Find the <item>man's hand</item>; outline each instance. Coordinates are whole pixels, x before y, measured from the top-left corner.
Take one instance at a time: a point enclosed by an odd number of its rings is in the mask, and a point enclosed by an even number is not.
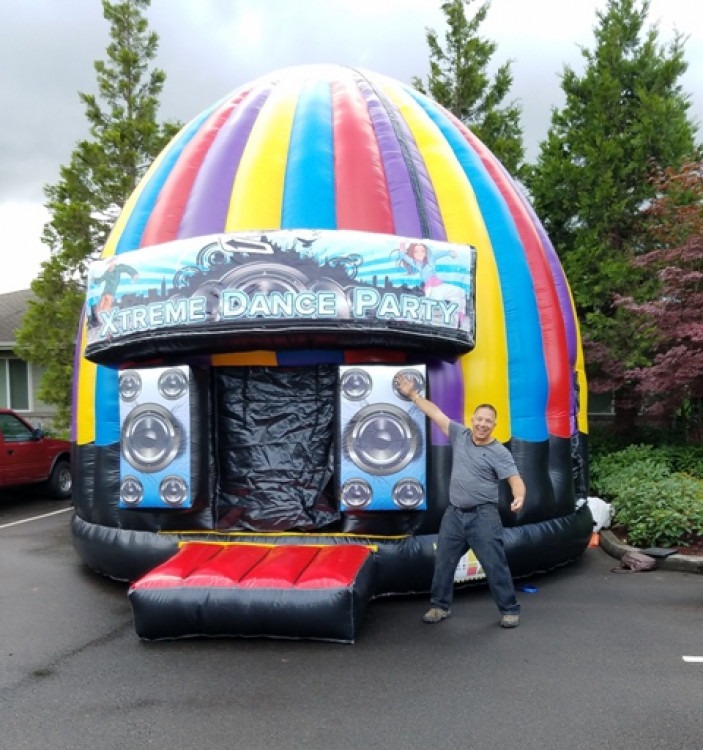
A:
[[[420,393],[415,390],[416,385],[413,379],[403,375],[398,372],[394,377],[394,384],[399,393],[412,402],[422,413],[433,421],[445,435],[449,435],[449,418],[442,412],[440,408]]]
[[[413,393],[415,384],[414,380],[399,373],[395,376],[394,380],[396,387],[403,396],[407,398],[411,398]]]
[[[508,482],[513,496],[513,500],[511,503],[510,508],[513,512],[517,512],[521,510],[523,506],[526,493],[526,487],[522,479],[518,473],[508,478]]]

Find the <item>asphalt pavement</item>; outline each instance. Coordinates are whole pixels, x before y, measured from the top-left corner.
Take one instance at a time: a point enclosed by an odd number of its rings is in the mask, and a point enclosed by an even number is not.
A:
[[[0,501],[0,742],[1,750],[174,748],[312,750],[450,748],[544,750],[652,750],[656,749],[699,750],[703,741],[703,656],[703,575],[663,568],[644,573],[612,573],[619,561],[602,547],[589,548],[577,562],[518,582],[523,609],[520,628],[503,630],[485,584],[457,591],[452,618],[435,625],[421,623],[427,597],[388,597],[370,603],[355,644],[263,639],[196,639],[151,643],[140,641],[134,631],[126,585],[107,580],[87,570],[73,552],[69,529],[70,508],[35,520],[15,522],[32,508],[5,508]]]

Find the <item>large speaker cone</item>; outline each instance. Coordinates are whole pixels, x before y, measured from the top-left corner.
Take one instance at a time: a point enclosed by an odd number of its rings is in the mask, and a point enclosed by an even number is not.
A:
[[[157,472],[171,463],[178,453],[181,446],[181,429],[169,410],[157,404],[151,403],[138,406],[129,413],[122,426],[121,446],[124,457],[136,470],[144,472]]]
[[[415,422],[401,409],[390,404],[376,404],[363,407],[349,422],[343,438],[345,452],[355,465],[370,474],[384,476],[397,473],[407,466],[417,455],[421,445],[421,438]]]

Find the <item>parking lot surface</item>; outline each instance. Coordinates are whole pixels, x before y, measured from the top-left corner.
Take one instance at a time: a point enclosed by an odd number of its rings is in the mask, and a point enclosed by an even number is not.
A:
[[[195,639],[149,643],[140,641],[134,631],[126,584],[109,581],[87,570],[74,554],[69,531],[70,503],[0,501],[0,607],[0,748],[19,749],[230,748],[264,749],[475,748],[518,747],[522,750],[649,749],[698,750],[703,743],[703,663],[683,658],[703,655],[703,576],[667,569],[630,575],[610,572],[617,562],[601,548],[589,548],[577,563],[517,583],[536,591],[519,593],[524,615],[519,629],[499,629],[497,611],[484,585],[458,591],[452,617],[434,626],[421,623],[427,597],[384,598],[370,603],[355,645],[264,639]]]

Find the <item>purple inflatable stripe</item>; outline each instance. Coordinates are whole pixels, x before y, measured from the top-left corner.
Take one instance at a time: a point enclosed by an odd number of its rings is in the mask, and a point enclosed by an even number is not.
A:
[[[445,241],[446,235],[436,199],[423,161],[420,157],[416,144],[403,118],[395,106],[373,87],[367,80],[359,78],[357,84],[366,101],[383,161],[396,234],[412,237],[423,237]]]
[[[370,85],[365,80],[358,80],[357,84],[365,99],[375,133],[383,163],[394,222],[395,233],[412,237],[420,237],[422,231],[418,208],[407,166],[392,124],[382,103]]]
[[[577,345],[576,321],[565,275],[563,269],[555,251],[542,225],[533,214],[533,218],[541,241],[544,248],[546,257],[553,276],[559,300],[566,333],[569,362],[574,366],[577,355],[576,351]]]
[[[430,224],[430,234],[428,238],[443,241],[448,240],[437,196],[426,168],[424,159],[408,126],[405,117],[399,115],[400,123],[400,131],[418,178],[425,208]],[[412,107],[417,106],[413,98]]]
[[[442,360],[438,360],[430,363],[428,367],[429,397],[451,420],[463,423],[464,401],[464,394],[463,373],[459,361],[449,362]],[[433,422],[431,429],[431,441],[433,445],[448,445],[448,439]]]
[[[415,198],[405,161],[391,124],[381,103],[368,86],[360,82],[359,87],[363,92],[376,135],[388,187],[388,196],[393,214],[393,223],[396,234],[402,234],[412,237],[420,237],[422,231]]]
[[[205,158],[199,171],[178,232],[178,239],[196,237],[224,231],[235,177],[246,143],[261,109],[270,94],[271,86],[269,85],[248,95],[234,111],[221,128]]]

